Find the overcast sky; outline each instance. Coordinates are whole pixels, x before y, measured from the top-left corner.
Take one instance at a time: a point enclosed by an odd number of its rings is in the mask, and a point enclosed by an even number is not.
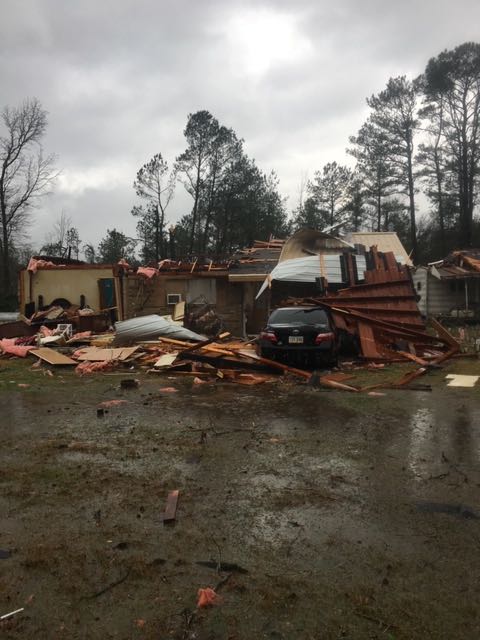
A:
[[[96,243],[113,226],[135,237],[135,222],[130,213],[136,198],[131,184],[139,167],[159,150],[170,164],[184,148],[183,131],[188,114],[204,108],[244,139],[246,151],[264,171],[277,171],[282,194],[288,197],[289,211],[295,206],[302,174],[311,176],[327,162],[352,163],[345,153],[349,135],[355,134],[366,115],[365,97],[382,89],[389,77],[403,74],[414,77],[423,71],[429,58],[468,40],[480,41],[480,2],[476,0],[332,0],[248,1],[232,0],[2,0],[0,26],[0,106],[18,104],[26,97],[36,96],[50,114],[44,150],[57,153],[61,174],[53,194],[45,199],[34,217],[30,241],[38,247],[62,211],[72,219],[84,242]],[[180,184],[168,214],[173,222],[192,207]]]

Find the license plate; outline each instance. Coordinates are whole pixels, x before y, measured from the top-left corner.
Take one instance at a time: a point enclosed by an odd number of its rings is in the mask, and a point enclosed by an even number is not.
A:
[[[304,340],[303,336],[289,336],[289,343],[292,344],[303,344]]]

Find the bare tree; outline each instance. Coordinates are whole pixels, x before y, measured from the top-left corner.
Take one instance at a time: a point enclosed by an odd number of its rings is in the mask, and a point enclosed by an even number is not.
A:
[[[144,199],[145,205],[133,206],[132,215],[140,218],[137,228],[144,240],[143,257],[147,262],[153,261],[158,262],[161,257],[165,257],[165,248],[167,243],[165,230],[166,220],[166,211],[174,195],[176,176],[175,168],[169,173],[168,164],[163,158],[161,153],[157,153],[151,160],[141,167],[136,176],[133,186],[138,197]]]
[[[41,253],[49,256],[68,257],[72,257],[78,258],[81,242],[77,228],[73,226],[71,217],[63,211],[54,223],[51,231],[46,237],[44,245],[40,249]]]
[[[10,258],[15,238],[25,232],[25,227],[30,211],[37,203],[39,198],[48,192],[56,175],[54,168],[54,155],[44,156],[42,151],[41,142],[46,130],[47,122],[47,113],[36,98],[26,100],[18,107],[5,107],[2,113],[5,135],[0,137],[0,220],[1,230],[0,246],[3,292],[7,293],[11,289],[10,276]]]

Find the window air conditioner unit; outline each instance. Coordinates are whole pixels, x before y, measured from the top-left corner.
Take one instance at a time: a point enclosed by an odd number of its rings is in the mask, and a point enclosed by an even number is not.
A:
[[[167,305],[174,305],[182,301],[182,295],[179,293],[169,293],[171,294],[167,294]]]

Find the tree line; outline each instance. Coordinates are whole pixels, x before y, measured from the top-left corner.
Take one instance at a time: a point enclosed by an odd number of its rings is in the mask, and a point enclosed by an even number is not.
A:
[[[202,110],[188,116],[184,133],[186,148],[175,160],[171,168],[159,152],[138,171],[133,185],[141,203],[133,208],[132,214],[138,218],[137,230],[141,244],[140,252],[143,260],[156,262],[163,257],[210,255],[224,256],[240,246],[248,246],[256,237],[283,236],[289,231],[285,199],[280,196],[278,178],[274,172],[267,174],[261,171],[253,160],[245,153],[243,140],[238,137],[234,130],[223,125],[208,111]],[[174,225],[167,225],[167,209],[173,197],[175,186],[180,183],[192,199],[192,209]]]
[[[480,244],[480,226],[474,215],[478,199],[480,168],[480,44],[468,42],[429,60],[424,72],[416,78],[398,77],[390,78],[382,91],[368,98],[369,115],[356,134],[350,137],[347,152],[357,162],[353,169],[333,162],[326,164],[305,187],[306,197],[300,199],[293,221],[294,228],[305,225],[323,228],[337,224],[351,230],[397,231],[416,261],[441,258],[454,248],[468,248]],[[426,214],[419,219],[419,196],[429,205]]]
[[[170,162],[158,151],[138,171],[132,184],[138,200],[131,213],[137,221],[137,237],[132,239],[116,228],[109,229],[97,247],[82,244],[77,230],[63,213],[41,250],[45,254],[78,257],[82,252],[88,261],[111,262],[120,258],[150,264],[165,258],[226,256],[238,247],[250,245],[255,238],[282,237],[303,226],[335,231],[362,230],[396,231],[417,262],[439,258],[453,248],[480,245],[480,226],[474,214],[478,199],[480,168],[480,44],[468,42],[430,59],[423,73],[414,79],[403,76],[390,78],[382,91],[367,98],[368,116],[355,135],[350,136],[346,154],[352,159],[350,166],[332,160],[313,173],[312,180],[302,179],[298,201],[289,217],[275,172],[264,173],[245,152],[244,140],[205,109],[189,115],[184,131],[185,149]],[[15,108],[6,107],[2,113],[4,134],[0,138],[0,247],[1,285],[4,295],[15,290],[14,268],[23,259],[22,248],[30,214],[40,198],[49,192],[56,176],[54,157],[43,153],[41,144],[47,125],[47,113],[34,98]],[[191,210],[173,225],[169,219],[170,207],[177,189],[184,188],[191,199]]]

